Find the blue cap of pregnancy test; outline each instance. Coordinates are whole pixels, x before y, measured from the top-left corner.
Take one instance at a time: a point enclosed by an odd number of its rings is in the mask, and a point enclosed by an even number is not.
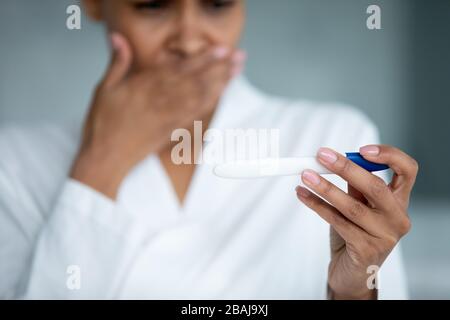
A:
[[[360,153],[356,152],[349,152],[351,153],[346,153],[346,157],[353,162],[370,172],[373,172],[385,170],[389,169],[389,166],[388,166],[384,164],[379,164],[372,162],[369,161],[363,158],[363,157]]]

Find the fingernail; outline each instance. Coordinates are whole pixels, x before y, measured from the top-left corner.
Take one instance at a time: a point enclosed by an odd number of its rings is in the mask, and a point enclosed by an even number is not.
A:
[[[320,183],[320,179],[319,175],[315,172],[311,170],[307,169],[309,170],[304,170],[302,173],[302,177],[305,182],[311,185],[317,185]]]
[[[375,156],[379,155],[380,151],[379,147],[378,147],[374,145],[368,145],[370,146],[365,146],[360,148],[360,154],[370,156]]]
[[[309,197],[311,194],[308,190],[299,186],[296,187],[296,192],[300,197],[305,198]]]
[[[337,160],[338,159],[336,153],[328,149],[322,148],[320,148],[318,152],[318,157],[326,163],[330,164],[334,164]]]
[[[237,51],[233,56],[232,60],[236,63],[242,63],[246,60],[247,56],[246,52],[242,51]]]
[[[214,57],[219,58],[217,59],[221,59],[225,57],[226,57],[229,52],[229,49],[225,47],[218,47],[214,49],[213,52]]]
[[[120,38],[119,34],[116,33],[112,33],[110,36],[111,46],[114,50],[118,50],[120,45]]]

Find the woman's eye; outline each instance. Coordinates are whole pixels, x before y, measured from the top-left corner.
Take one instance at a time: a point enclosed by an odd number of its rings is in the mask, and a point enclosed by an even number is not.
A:
[[[148,0],[150,1],[145,1],[139,2],[135,4],[136,9],[142,10],[143,9],[156,10],[163,9],[166,5],[167,7],[167,0]]]
[[[134,4],[135,8],[139,10],[156,10],[165,9],[169,4],[170,0],[148,0],[146,1],[139,1]],[[204,6],[209,9],[216,10],[224,9],[232,6],[237,0],[201,0]],[[196,1],[192,0],[190,1]]]
[[[235,1],[236,0],[209,0],[205,1],[208,6],[213,8],[214,9],[221,9],[229,7],[233,5]]]

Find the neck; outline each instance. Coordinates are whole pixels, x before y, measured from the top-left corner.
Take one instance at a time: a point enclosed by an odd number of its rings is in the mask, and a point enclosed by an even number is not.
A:
[[[195,120],[201,122],[201,130],[202,144],[203,142],[203,137],[205,133],[208,129],[210,125],[212,119],[217,108],[214,108],[213,111],[207,114],[200,118]],[[191,139],[191,154],[193,155],[199,151],[194,148],[196,147],[194,146],[199,145],[194,142],[194,139],[199,132],[195,132],[194,125],[194,120],[193,122],[179,129],[184,129],[188,131],[190,135]],[[161,150],[160,155],[161,157],[165,154],[170,154],[173,147],[177,145],[180,141],[171,141],[166,147]]]

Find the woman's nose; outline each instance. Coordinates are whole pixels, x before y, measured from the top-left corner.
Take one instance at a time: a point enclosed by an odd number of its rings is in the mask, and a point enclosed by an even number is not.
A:
[[[204,51],[207,46],[207,42],[200,36],[196,35],[186,35],[186,31],[181,34],[177,35],[176,39],[172,40],[169,46],[171,53],[179,57],[187,58],[188,57],[194,56]]]
[[[176,19],[169,44],[169,50],[174,54],[178,56],[185,57],[194,56],[204,51],[208,46],[209,41],[208,38],[208,32],[207,28],[204,28],[202,24],[201,17],[196,16],[196,15],[193,11],[181,13]]]

